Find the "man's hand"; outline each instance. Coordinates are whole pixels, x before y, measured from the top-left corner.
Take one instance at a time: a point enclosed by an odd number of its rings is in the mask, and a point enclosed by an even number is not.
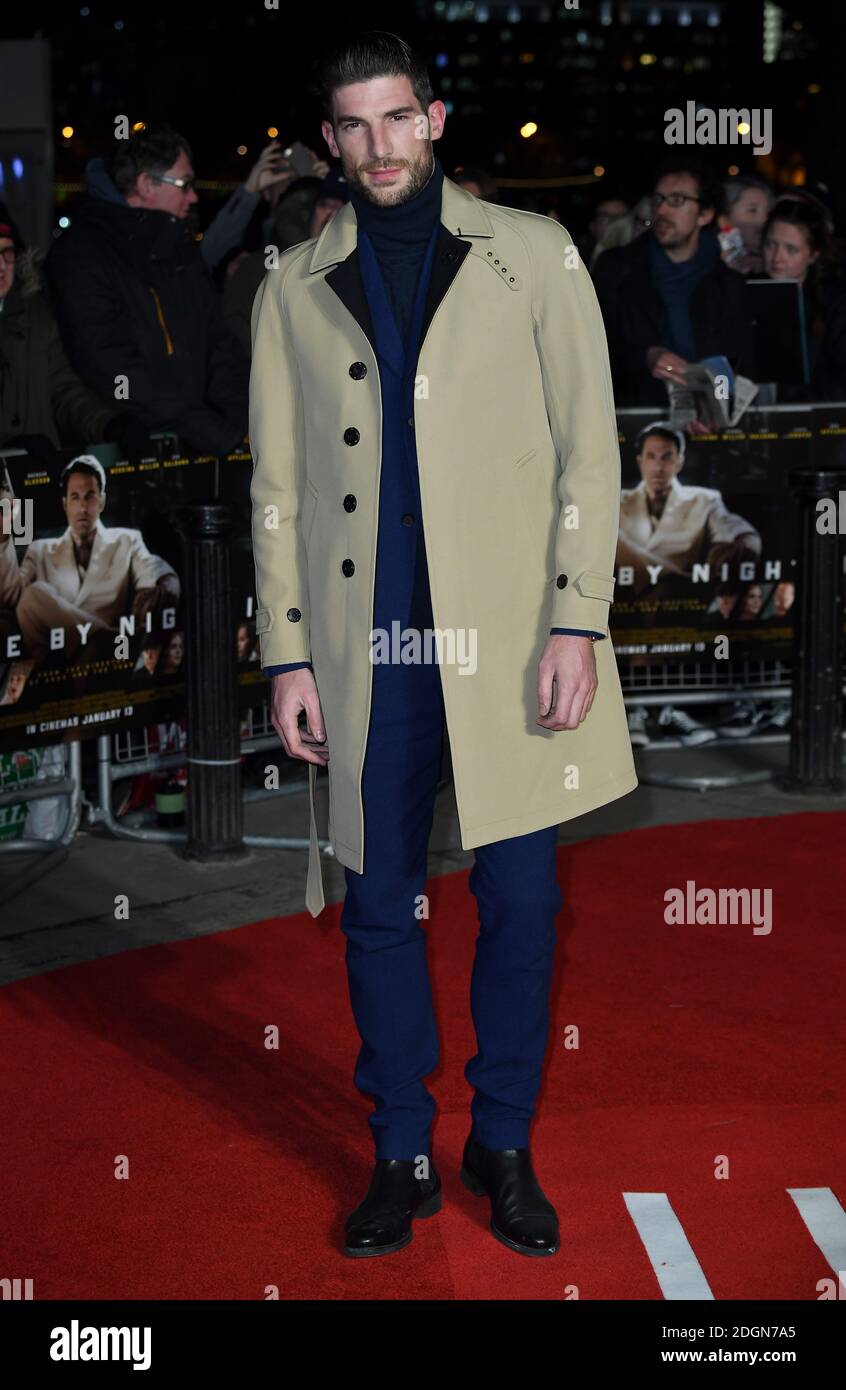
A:
[[[688,361],[667,349],[656,345],[646,351],[646,363],[653,377],[662,380],[679,383],[686,387],[687,383],[684,373],[689,365]]]
[[[598,684],[592,638],[573,635],[557,634],[549,637],[538,667],[538,691],[539,717],[536,722],[543,727],[553,730],[574,729],[582,722],[590,710]],[[555,703],[552,708],[553,677],[557,688]]]
[[[294,172],[282,153],[281,145],[277,139],[273,139],[262,151],[244,182],[245,189],[254,194],[260,193],[287,175],[293,178]]]
[[[158,611],[170,602],[175,604],[180,596],[180,590],[179,581],[174,576],[164,575],[159,578],[154,586],[137,590],[132,603],[131,612],[136,618],[143,619],[148,613]]]
[[[272,676],[271,721],[288,756],[324,766],[329,760],[329,753],[325,743],[325,727],[313,672],[304,667]],[[304,709],[307,719],[307,731],[300,731],[298,716]]]

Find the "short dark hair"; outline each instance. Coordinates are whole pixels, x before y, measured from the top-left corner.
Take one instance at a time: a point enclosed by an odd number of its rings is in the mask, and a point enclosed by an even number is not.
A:
[[[143,172],[152,175],[164,174],[177,161],[183,152],[192,158],[190,146],[185,138],[167,125],[147,125],[142,130],[132,133],[127,140],[116,140],[105,162],[106,171],[119,191],[125,196],[134,192],[138,175]]]
[[[656,436],[674,444],[681,458],[684,459],[685,453],[685,438],[683,432],[675,430],[668,425],[660,422],[655,422],[642,428],[636,437],[634,446],[636,456],[641,453],[646,442],[649,437]]]
[[[425,63],[401,37],[387,31],[371,30],[336,47],[321,64],[318,77],[321,100],[325,119],[334,124],[334,94],[339,87],[364,82],[379,77],[408,77],[415,97],[425,113],[435,97]]]
[[[722,203],[720,186],[711,168],[703,161],[695,157],[686,156],[680,153],[669,157],[661,164],[656,174],[653,187],[657,186],[658,181],[667,174],[689,174],[696,183],[701,209],[713,209],[716,214]]]
[[[64,498],[67,493],[69,477],[75,473],[96,477],[101,495],[105,494],[106,487],[105,472],[99,461],[93,455],[82,455],[66,464],[60,475],[59,482],[61,494]]]

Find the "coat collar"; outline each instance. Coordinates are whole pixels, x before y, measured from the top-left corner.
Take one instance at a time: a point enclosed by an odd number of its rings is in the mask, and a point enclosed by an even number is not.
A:
[[[445,176],[443,182],[440,221],[453,235],[465,237],[494,237],[494,229],[482,202]],[[352,203],[346,203],[324,227],[316,243],[309,266],[309,273],[313,274],[345,260],[357,249],[357,220]]]
[[[463,238],[473,236],[494,238],[494,228],[481,202],[445,177],[443,181],[441,215],[437,229],[432,272],[429,281],[419,341],[421,350],[435,313],[471,249],[471,242]],[[358,232],[355,212],[351,204],[346,204],[322,230],[314,249],[309,267],[310,274],[332,267],[325,276],[325,282],[343,304],[367,338],[377,358],[378,348],[370,308],[363,284],[357,240]]]

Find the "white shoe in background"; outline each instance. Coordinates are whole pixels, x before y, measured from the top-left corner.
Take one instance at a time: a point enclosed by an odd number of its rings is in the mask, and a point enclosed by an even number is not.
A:
[[[667,704],[662,709],[658,717],[658,724],[667,730],[670,736],[675,735],[685,746],[694,746],[715,740],[718,736],[716,730],[703,725],[691,717],[682,709]]]

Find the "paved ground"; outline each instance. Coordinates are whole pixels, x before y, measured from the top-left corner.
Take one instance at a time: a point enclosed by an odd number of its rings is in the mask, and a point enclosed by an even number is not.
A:
[[[257,850],[237,862],[202,865],[185,861],[173,847],[114,838],[99,828],[79,834],[65,861],[9,900],[4,891],[33,861],[31,855],[0,855],[0,984],[127,949],[229,929],[262,919],[303,911],[307,851]],[[781,814],[801,810],[846,809],[846,796],[795,796],[773,781],[700,791],[648,785],[652,775],[721,777],[765,769],[786,770],[789,745],[785,742],[711,747],[705,750],[643,751],[636,756],[641,785],[633,792],[599,810],[561,826],[561,844],[644,826]],[[473,865],[473,852],[461,850],[452,783],[439,791],[430,848],[430,874],[437,875]],[[246,833],[303,836],[308,835],[308,794],[300,792],[246,806]],[[324,859],[326,902],[340,900],[345,892],[344,867]],[[129,895],[129,920],[115,921],[115,896]],[[321,835],[326,831],[325,772],[319,802]]]

